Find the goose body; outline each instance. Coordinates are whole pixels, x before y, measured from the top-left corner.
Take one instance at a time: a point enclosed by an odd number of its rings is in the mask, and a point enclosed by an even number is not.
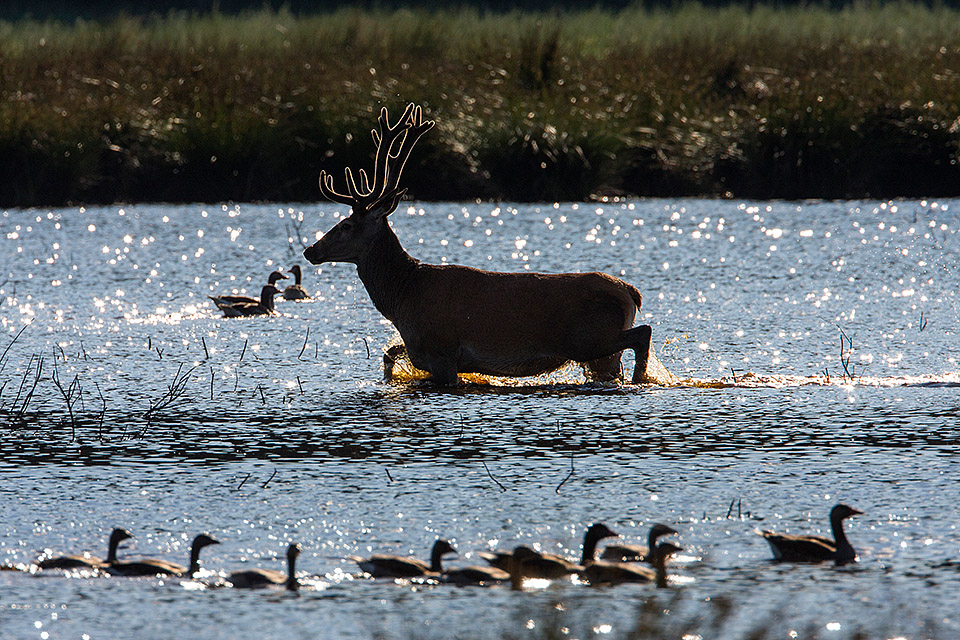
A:
[[[375,578],[407,578],[439,575],[443,573],[442,564],[442,556],[451,553],[457,553],[455,548],[447,541],[440,539],[435,542],[431,551],[431,559],[429,564],[417,558],[384,554],[380,554],[365,558],[354,556],[349,557],[366,573]]]
[[[312,298],[301,283],[302,279],[302,272],[299,265],[294,265],[290,270],[294,275],[295,279],[295,283],[286,287],[283,291],[283,297],[287,300],[308,300]]]
[[[281,291],[274,286],[269,284],[263,287],[259,300],[251,301],[229,302],[222,302],[217,298],[210,296],[214,303],[223,313],[225,317],[243,317],[263,315],[271,315],[275,314],[274,296]]]
[[[620,562],[646,562],[653,565],[653,557],[648,550],[656,548],[657,541],[661,536],[679,533],[667,525],[657,523],[653,525],[648,533],[648,545],[616,544],[606,545],[599,556],[601,560]]]
[[[192,576],[199,571],[199,553],[202,548],[209,545],[218,544],[220,542],[205,534],[200,534],[194,538],[191,546],[190,563],[186,568],[178,564],[158,559],[150,558],[127,562],[118,562],[109,566],[108,570],[114,575],[129,576],[167,575],[184,576]]]
[[[86,553],[79,555],[69,555],[47,558],[36,564],[42,569],[72,569],[76,568],[99,569],[105,569],[117,562],[117,550],[120,543],[124,540],[133,538],[132,534],[121,528],[114,528],[111,533],[108,543],[108,553],[106,559],[101,559]]]
[[[607,537],[613,537],[618,535],[603,524],[597,523],[590,526],[585,533],[580,565],[556,554],[544,553],[539,553],[525,546],[520,546],[512,552],[480,552],[480,556],[493,566],[504,571],[510,572],[514,554],[519,550],[523,552],[522,567],[524,577],[546,579],[556,579],[561,578],[569,574],[582,572],[584,564],[591,562],[595,556],[597,546],[600,540]]]
[[[840,565],[856,561],[857,553],[849,542],[843,529],[843,520],[852,516],[862,514],[862,512],[845,504],[837,504],[831,509],[830,518],[834,539],[813,535],[798,535],[778,534],[767,530],[759,532],[770,545],[775,560],[787,562],[821,562],[831,560]]]
[[[287,558],[288,570],[286,574],[279,571],[259,568],[234,572],[229,575],[228,580],[235,588],[255,588],[275,586],[282,586],[289,590],[294,591],[300,587],[295,575],[296,560],[301,551],[300,544],[289,544],[287,551]]]
[[[240,295],[225,295],[221,296],[209,296],[219,308],[219,303],[229,304],[238,303],[247,303],[258,304],[261,300],[255,297]],[[271,272],[268,278],[268,284],[272,285],[276,287],[276,282],[281,279],[286,279],[290,278],[278,270]]]
[[[647,567],[630,562],[616,562],[601,560],[594,561],[586,565],[581,575],[593,585],[600,584],[615,584],[629,582],[649,583],[654,581],[659,586],[666,586],[666,562],[669,556],[681,550],[681,547],[669,542],[662,542],[655,546],[655,553],[651,555],[654,568]]]
[[[443,582],[464,586],[467,585],[477,585],[496,584],[502,582],[508,581],[512,578],[510,573],[492,566],[469,566],[465,567],[460,567],[444,571],[441,578]]]

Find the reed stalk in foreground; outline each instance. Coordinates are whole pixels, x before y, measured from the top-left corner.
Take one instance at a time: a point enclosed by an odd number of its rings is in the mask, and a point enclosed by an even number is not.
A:
[[[960,192],[960,11],[903,4],[845,10],[682,6],[674,11],[587,11],[563,14],[479,14],[472,10],[371,12],[348,10],[309,18],[270,10],[233,17],[221,15],[119,18],[108,23],[0,23],[0,206],[119,201],[316,200],[318,172],[363,162],[374,147],[363,131],[382,105],[394,108],[411,101],[423,104],[440,129],[408,173],[411,193],[425,199],[507,198],[517,200],[571,200],[606,194],[676,195],[721,194],[760,197],[949,196]]]

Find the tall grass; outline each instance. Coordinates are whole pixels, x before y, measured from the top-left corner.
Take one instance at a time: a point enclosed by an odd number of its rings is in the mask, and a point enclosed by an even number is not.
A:
[[[856,5],[843,10],[683,6],[674,10],[587,11],[565,14],[481,14],[472,10],[369,12],[349,10],[309,18],[269,10],[236,16],[172,14],[145,19],[120,18],[107,23],[0,23],[0,205],[32,205],[121,200],[314,200],[318,171],[369,162],[372,144],[367,134],[381,105],[397,107],[410,100],[423,104],[439,126],[421,141],[404,182],[420,198],[580,199],[597,194],[730,194],[762,197],[939,196],[960,194],[960,11],[904,4]]]

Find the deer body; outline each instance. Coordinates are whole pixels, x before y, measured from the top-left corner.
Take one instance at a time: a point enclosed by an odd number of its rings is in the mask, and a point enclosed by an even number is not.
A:
[[[569,361],[583,362],[593,379],[608,380],[619,377],[621,352],[630,347],[638,356],[633,382],[644,382],[650,341],[650,326],[631,328],[642,298],[638,290],[626,282],[602,273],[571,273],[559,274],[491,272],[464,266],[424,264],[406,253],[386,220],[404,192],[396,188],[400,170],[394,169],[392,182],[374,186],[364,198],[347,172],[350,197],[332,192],[332,180],[320,181],[326,196],[352,205],[355,211],[303,253],[311,263],[351,262],[357,265],[358,274],[377,309],[397,327],[413,366],[429,372],[436,383],[447,385],[457,384],[457,373],[477,373],[496,376],[522,377],[551,372]],[[373,133],[379,147],[375,175],[390,178],[393,157],[407,158],[406,135],[395,157],[384,151],[386,167],[379,166],[383,145],[411,129],[415,140],[433,124],[420,122],[418,108],[408,121],[412,105],[393,129],[387,125],[385,109],[381,116],[381,134]]]

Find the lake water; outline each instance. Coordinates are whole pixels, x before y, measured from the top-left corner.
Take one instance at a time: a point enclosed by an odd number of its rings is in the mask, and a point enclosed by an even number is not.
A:
[[[1,571],[0,634],[5,638],[621,638],[893,638],[960,637],[960,531],[960,428],[960,201],[744,202],[721,200],[644,200],[612,203],[522,205],[405,203],[391,220],[405,248],[419,259],[511,271],[606,271],[639,287],[659,360],[679,383],[591,387],[574,366],[543,378],[439,391],[418,384],[383,383],[380,355],[396,334],[374,309],[351,264],[308,266],[299,253],[346,211],[339,205],[145,205],[0,212],[0,565],[27,564],[45,551],[103,553],[108,530],[121,525],[137,536],[120,553],[185,561],[190,538],[203,530],[223,543],[204,550],[205,583],[237,567],[280,568],[287,543],[302,543],[300,593],[210,588],[196,582]],[[594,588],[565,581],[512,591],[358,579],[348,555],[390,552],[425,556],[436,537],[449,538],[461,552],[448,565],[477,563],[476,551],[529,543],[575,557],[586,525],[600,521],[638,542],[652,522],[672,524],[685,551],[672,566],[669,589],[643,585]],[[841,500],[865,511],[846,525],[861,562],[852,566],[774,564],[757,528],[829,534],[827,511]],[[278,317],[225,320],[206,296],[235,290],[256,295],[271,270],[300,263],[314,302],[278,301]]]

